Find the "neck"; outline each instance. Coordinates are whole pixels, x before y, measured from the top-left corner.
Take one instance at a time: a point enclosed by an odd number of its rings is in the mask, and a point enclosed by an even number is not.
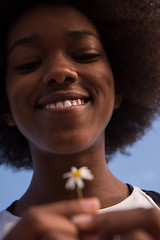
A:
[[[72,166],[79,168],[85,166],[89,168],[94,176],[94,180],[90,181],[85,181],[85,187],[83,191],[84,197],[95,197],[99,198],[103,207],[107,207],[119,202],[125,198],[128,194],[127,188],[125,185],[112,175],[106,163],[105,157],[105,153],[104,149],[96,148],[85,151],[81,153],[77,153],[65,155],[53,155],[47,156],[42,154],[34,154],[33,160],[34,164],[33,178],[29,187],[26,192],[19,201],[19,211],[17,203],[17,214],[21,215],[22,211],[31,205],[37,205],[64,200],[77,199],[76,191],[66,190],[65,185],[66,179],[65,181],[62,177],[63,174],[69,171]]]

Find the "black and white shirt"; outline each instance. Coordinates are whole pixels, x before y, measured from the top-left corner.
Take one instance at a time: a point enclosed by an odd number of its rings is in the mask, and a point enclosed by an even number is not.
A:
[[[131,187],[133,186],[127,184],[129,189],[131,193],[128,197],[121,202],[113,206],[107,208],[101,209],[97,212],[100,214],[105,213],[111,211],[121,210],[125,210],[139,208],[150,208],[154,207],[158,209],[159,209],[158,204],[160,204],[160,194],[156,193],[157,192],[141,190],[140,188],[136,187]],[[16,216],[12,214],[14,206],[14,204],[12,204],[9,208],[0,212],[0,240],[4,240],[3,239],[9,232],[18,222],[21,218]]]

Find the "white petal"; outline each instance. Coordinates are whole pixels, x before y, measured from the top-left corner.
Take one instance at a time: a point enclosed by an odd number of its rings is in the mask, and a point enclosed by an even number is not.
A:
[[[91,175],[86,175],[88,176],[84,176],[83,179],[88,180],[93,180],[95,178]]]
[[[92,180],[94,179],[94,176],[90,173],[84,173],[86,174],[82,174],[82,177],[83,179]]]
[[[72,191],[75,187],[76,183],[74,179],[73,178],[69,178],[66,183],[65,186],[66,189],[71,189]]]
[[[70,172],[66,172],[68,173],[63,174],[63,178],[68,178],[72,176],[72,173]]]
[[[87,167],[83,167],[79,169],[81,172],[81,173],[90,172],[90,171]]]
[[[76,178],[75,180],[77,185],[80,189],[84,188],[84,183],[82,179],[80,178]]]
[[[93,180],[94,177],[90,170],[85,167],[84,167],[82,168],[81,169],[81,174],[83,179],[92,180]]]
[[[71,167],[71,171],[72,173],[77,171],[78,169],[75,167]]]
[[[91,171],[85,166],[83,167],[82,167],[79,169],[83,171],[84,170]]]

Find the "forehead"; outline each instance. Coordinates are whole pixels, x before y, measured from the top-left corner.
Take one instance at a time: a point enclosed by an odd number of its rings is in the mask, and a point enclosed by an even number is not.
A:
[[[8,45],[10,45],[15,41],[18,39],[37,33],[41,33],[48,35],[48,32],[57,29],[61,29],[61,31],[65,30],[72,31],[80,31],[82,30],[87,32],[88,31],[93,33],[93,34],[98,36],[98,33],[94,25],[83,13],[76,9],[70,6],[62,5],[56,5],[51,4],[47,5],[39,5],[33,8],[28,11],[16,21],[16,22],[12,27],[9,33],[8,41]]]

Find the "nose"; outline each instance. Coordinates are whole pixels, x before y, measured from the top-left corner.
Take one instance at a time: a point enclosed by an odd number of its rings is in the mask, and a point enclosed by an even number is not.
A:
[[[49,69],[47,70],[45,76],[44,74],[43,80],[44,84],[49,85],[55,83],[61,84],[66,83],[71,83],[77,80],[78,80],[78,74],[74,68],[73,68],[71,63],[68,60],[61,57],[62,58],[54,59],[50,65]]]

